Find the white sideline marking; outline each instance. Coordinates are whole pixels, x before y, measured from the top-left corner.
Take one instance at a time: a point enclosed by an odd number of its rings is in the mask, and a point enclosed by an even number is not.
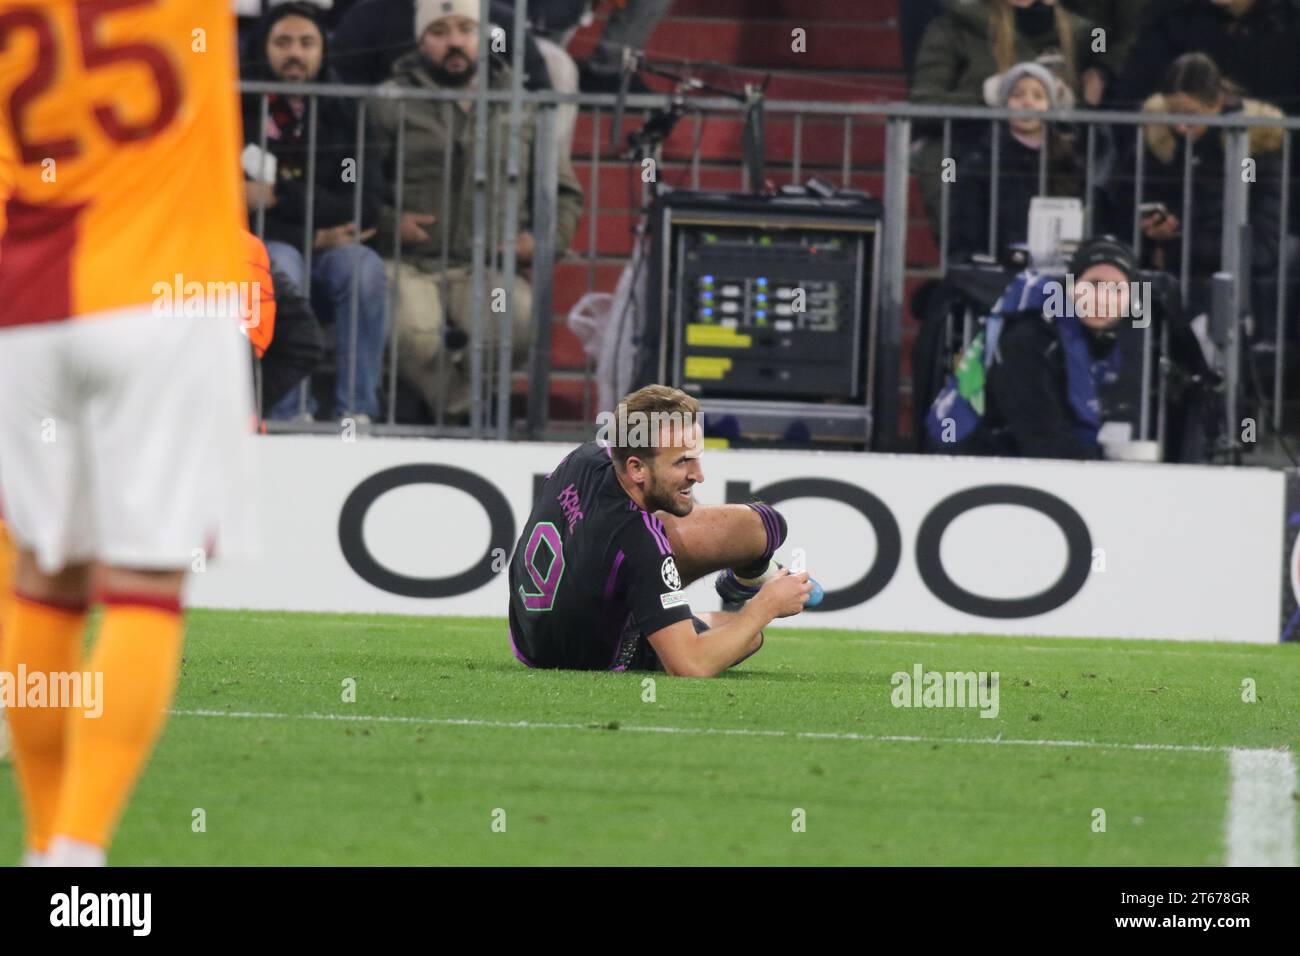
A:
[[[971,738],[950,738],[913,735],[875,735],[850,732],[833,732],[766,730],[745,728],[702,728],[620,724],[618,732],[636,733],[768,737],[868,742],[897,742],[1029,746],[1214,753],[1233,753],[1233,747],[1188,744],[1132,743],[1070,740],[1044,740],[995,737]],[[605,729],[599,724],[491,720],[468,718],[427,718],[387,715],[296,714],[272,712],[242,712],[198,709],[170,711],[175,716],[394,723],[439,726],[462,726],[509,729],[593,731]]]
[[[1296,810],[1292,794],[1297,788],[1296,765],[1291,751],[1284,749],[1249,749],[1210,745],[1029,739],[994,737],[972,738],[927,737],[916,735],[875,735],[844,732],[765,730],[745,728],[700,728],[621,724],[617,731],[635,733],[763,737],[868,742],[900,742],[966,745],[998,745],[1229,754],[1231,780],[1226,831],[1227,866],[1296,866]],[[491,720],[471,718],[427,718],[387,715],[298,714],[197,709],[171,711],[172,716],[386,723],[507,729],[603,731],[600,724]]]
[[[1256,866],[1296,866],[1296,818],[1295,801],[1292,796],[1297,787],[1296,765],[1292,753],[1286,750],[1234,749],[1230,751],[1231,780],[1226,827],[1226,865],[1235,867]]]

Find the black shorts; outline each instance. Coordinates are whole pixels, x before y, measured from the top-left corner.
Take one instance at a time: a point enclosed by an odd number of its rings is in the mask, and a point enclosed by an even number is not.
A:
[[[651,643],[634,625],[630,625],[624,632],[622,639],[623,647],[619,662],[612,669],[634,671],[664,671],[665,669]],[[703,633],[710,628],[702,619],[693,615],[692,620],[697,634]]]

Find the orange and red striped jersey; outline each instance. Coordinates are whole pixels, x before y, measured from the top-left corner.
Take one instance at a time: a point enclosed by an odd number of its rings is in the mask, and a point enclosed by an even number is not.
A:
[[[0,244],[0,327],[61,320],[128,307],[151,306],[171,290],[246,282],[248,269],[241,234],[247,224],[237,156],[242,138],[238,113],[234,16],[225,0],[0,0],[0,167],[0,198],[4,199]]]

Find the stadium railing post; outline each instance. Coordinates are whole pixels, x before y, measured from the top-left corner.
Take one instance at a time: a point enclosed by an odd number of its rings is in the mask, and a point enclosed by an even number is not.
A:
[[[507,144],[502,277],[504,288],[505,308],[500,318],[498,357],[498,381],[496,438],[503,441],[508,438],[513,362],[513,322],[517,304],[514,297],[516,270],[516,242],[518,235],[518,204],[520,169],[520,129],[523,107],[523,58],[526,26],[527,0],[516,0],[511,51],[512,84],[509,111],[509,131]]]
[[[344,411],[349,415],[355,414],[358,347],[359,280],[360,276],[359,260],[355,260],[351,272],[349,326],[349,342],[347,396],[347,407]],[[362,201],[365,173],[367,100],[363,98],[357,102],[356,127],[357,142],[356,155],[356,174],[353,209],[354,233],[359,237],[362,232],[363,205]],[[339,363],[336,355],[336,370]]]
[[[537,116],[536,139],[534,146],[534,185],[533,226],[535,242],[532,299],[532,330],[529,367],[530,371],[527,431],[529,438],[537,438],[547,425],[551,353],[550,342],[552,311],[553,272],[555,255],[554,231],[556,226],[557,168],[554,144],[555,126],[555,105],[542,103]]]
[[[1224,206],[1221,242],[1221,269],[1232,274],[1236,288],[1234,307],[1229,315],[1227,359],[1228,363],[1227,430],[1234,453],[1239,451],[1240,424],[1238,417],[1238,405],[1242,351],[1242,319],[1251,310],[1251,268],[1246,258],[1250,245],[1241,239],[1248,220],[1247,182],[1242,170],[1249,154],[1248,130],[1241,128],[1225,129]]]
[[[1283,424],[1283,405],[1285,364],[1284,359],[1288,271],[1290,250],[1288,241],[1291,167],[1291,130],[1284,130],[1282,146],[1279,243],[1275,337],[1273,405],[1274,432],[1280,434]]]
[[[877,284],[879,288],[880,322],[878,336],[874,430],[877,439],[872,444],[876,447],[896,448],[899,438],[901,336],[904,299],[908,211],[909,163],[911,140],[911,119],[906,117],[892,117],[886,121],[884,205],[881,271]]]
[[[943,175],[940,179],[940,212],[939,257],[939,272],[941,277],[946,277],[949,251],[951,226],[951,183],[949,177]],[[952,157],[952,121],[946,118],[943,122],[942,145],[944,157]]]
[[[390,330],[390,377],[388,395],[388,425],[396,424],[396,406],[398,377],[399,320],[401,301],[402,222],[404,199],[406,112],[406,98],[400,98],[397,104],[397,128],[394,161],[394,208],[393,265],[390,289],[390,306],[385,326]]]
[[[474,90],[475,124],[473,189],[473,229],[471,263],[470,356],[470,422],[472,438],[482,439],[484,431],[484,361],[486,348],[484,311],[486,298],[485,276],[487,211],[487,167],[488,159],[490,70],[485,65],[482,72],[483,79]],[[490,0],[480,0],[479,33],[479,50],[482,63],[487,64],[491,45]]]

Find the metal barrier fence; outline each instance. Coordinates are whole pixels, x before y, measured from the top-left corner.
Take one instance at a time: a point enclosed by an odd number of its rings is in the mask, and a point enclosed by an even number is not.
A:
[[[308,97],[308,193],[315,181],[316,103],[322,96],[358,100],[355,227],[360,231],[368,101],[396,101],[401,119],[394,149],[393,201],[399,225],[393,238],[394,260],[401,261],[402,188],[407,106],[413,102],[437,102],[447,118],[458,101],[473,100],[475,127],[471,323],[469,334],[470,409],[468,426],[447,425],[440,410],[436,426],[405,426],[396,422],[394,399],[400,341],[396,334],[388,340],[389,393],[386,420],[373,426],[375,433],[506,438],[513,436],[510,417],[513,290],[516,273],[517,200],[524,183],[518,131],[530,117],[536,128],[531,161],[533,258],[527,437],[540,437],[546,429],[555,248],[557,108],[571,103],[591,116],[590,187],[583,199],[588,218],[588,287],[595,289],[601,168],[613,162],[602,141],[605,120],[625,108],[630,117],[668,104],[666,95],[585,95],[524,91],[521,86],[522,14],[515,23],[513,88],[464,91],[294,83],[243,82],[241,92],[261,96],[261,145],[265,150],[268,95],[274,93]],[[813,167],[804,154],[810,127],[821,138],[836,127],[841,137],[840,176],[844,186],[870,165],[855,146],[855,131],[866,125],[884,126],[883,257],[874,286],[879,312],[877,431],[887,444],[897,440],[900,416],[900,375],[913,125],[920,121],[941,124],[945,157],[953,141],[953,122],[984,122],[994,128],[1012,118],[1037,117],[1048,125],[1070,124],[1087,130],[1085,210],[1091,228],[1096,191],[1095,146],[1100,127],[1138,137],[1132,241],[1139,255],[1144,241],[1137,208],[1143,196],[1143,126],[1155,121],[1221,130],[1225,137],[1224,200],[1220,284],[1227,283],[1233,355],[1241,343],[1239,328],[1249,311],[1248,266],[1243,267],[1243,228],[1247,226],[1249,181],[1241,173],[1251,127],[1282,128],[1282,195],[1277,282],[1273,422],[1281,427],[1288,275],[1287,248],[1291,132],[1300,127],[1300,120],[1236,115],[1159,115],[1104,111],[1016,111],[1011,109],[869,103],[770,101],[765,104],[768,132],[789,121],[790,156],[766,156],[789,167],[791,181],[797,181]],[[703,97],[684,101],[694,128],[689,164],[691,188],[700,186],[702,134],[706,121],[717,116],[741,118],[743,106],[730,99]],[[1180,282],[1185,299],[1191,279],[1192,163],[1189,149],[1184,170],[1185,219]],[[943,183],[938,259],[941,273],[949,263],[951,183]],[[508,110],[509,144],[492,149],[490,171],[487,129],[491,107]],[[451,162],[445,162],[441,212],[443,275],[447,270]],[[487,270],[503,276],[505,311],[499,315],[487,309]],[[488,209],[488,178],[506,183],[504,208]],[[313,225],[310,207],[304,224],[303,255],[310,280]],[[989,251],[998,248],[996,176],[989,225]],[[390,281],[388,327],[403,290],[395,275]],[[499,321],[496,353],[488,348],[488,321]],[[1047,150],[1040,160],[1039,191],[1047,192]],[[1152,380],[1150,347],[1144,350],[1144,384]],[[309,426],[272,424],[272,430],[314,430]],[[255,232],[264,231],[265,208],[257,209]],[[356,308],[352,308],[350,341],[356,347]],[[1150,438],[1151,424],[1144,414],[1139,437]],[[652,186],[642,182],[643,205]]]

